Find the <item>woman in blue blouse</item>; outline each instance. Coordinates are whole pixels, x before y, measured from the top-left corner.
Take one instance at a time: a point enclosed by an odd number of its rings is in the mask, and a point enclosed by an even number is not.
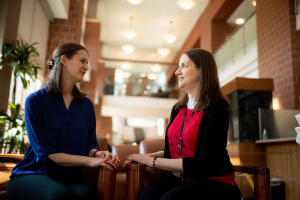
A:
[[[49,66],[52,70],[46,86],[28,96],[25,103],[25,122],[28,136],[30,142],[29,147],[22,161],[16,165],[11,174],[11,179],[7,186],[7,195],[10,200],[17,199],[43,200],[78,199],[97,199],[97,193],[84,181],[81,172],[83,166],[94,167],[103,166],[111,170],[119,167],[119,161],[118,157],[106,151],[101,151],[97,150],[96,130],[96,123],[93,103],[87,98],[84,93],[80,92],[75,83],[83,81],[83,77],[89,69],[88,64],[88,52],[85,47],[72,43],[66,43],[61,45],[54,51],[52,59]],[[110,167],[107,163],[111,163]]]

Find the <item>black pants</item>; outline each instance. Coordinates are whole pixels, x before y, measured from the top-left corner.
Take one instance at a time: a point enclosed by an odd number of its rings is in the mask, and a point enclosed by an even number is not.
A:
[[[21,176],[16,176],[11,179],[8,184],[6,189],[6,193],[9,200],[70,200],[82,200],[86,199],[93,200],[97,200],[98,198],[97,191],[90,186],[87,182],[82,179],[73,179],[67,180],[62,183],[59,183],[52,179],[43,175],[23,175]]]
[[[187,200],[185,199],[192,200],[196,199],[199,200],[218,200],[222,199],[227,200],[241,200],[241,194],[238,186],[232,186],[226,183],[216,181],[206,180],[198,181],[187,183],[183,183],[180,178],[176,177],[172,175],[167,176],[162,178],[151,184],[145,188],[141,193],[139,199],[142,200]]]

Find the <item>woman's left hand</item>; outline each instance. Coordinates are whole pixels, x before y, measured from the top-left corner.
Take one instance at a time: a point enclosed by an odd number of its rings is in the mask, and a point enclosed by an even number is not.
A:
[[[113,168],[117,169],[119,166],[120,161],[118,157],[117,156],[113,154],[108,151],[98,151],[95,153],[95,157],[100,157],[105,160],[106,160],[107,163],[109,163],[115,167]]]
[[[139,163],[142,164],[149,166],[152,166],[153,159],[154,158],[147,155],[141,154],[132,154],[128,156],[127,156],[123,166],[124,167],[129,163],[130,163],[134,161]]]

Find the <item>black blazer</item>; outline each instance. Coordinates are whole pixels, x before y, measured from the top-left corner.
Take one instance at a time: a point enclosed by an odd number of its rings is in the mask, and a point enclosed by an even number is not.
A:
[[[222,175],[228,173],[232,173],[235,171],[233,166],[230,161],[227,150],[226,151],[229,122],[229,116],[228,105],[223,99],[219,98],[215,101],[211,101],[210,106],[205,109],[202,119],[198,135],[196,152],[195,157],[187,158],[183,158],[183,167],[185,176],[190,176],[191,179],[198,180],[208,177],[213,177]],[[179,111],[174,104],[171,114],[170,122],[167,128],[165,136],[165,149],[164,158],[171,158],[167,132],[168,129],[179,112]]]

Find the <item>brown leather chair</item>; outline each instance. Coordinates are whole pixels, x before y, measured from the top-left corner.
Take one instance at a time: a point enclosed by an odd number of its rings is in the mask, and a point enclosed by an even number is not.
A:
[[[146,169],[144,165],[137,163],[132,163],[126,166],[127,171],[126,194],[127,200],[137,200],[142,189],[149,184],[165,175],[171,173],[162,170],[153,172],[152,168]],[[270,193],[270,173],[268,168],[255,167],[249,166],[234,166],[236,172],[251,174],[253,175],[254,185],[254,200],[271,200]],[[147,154],[159,151],[164,148],[164,139],[155,139],[151,140],[145,140],[140,143],[140,153]]]
[[[105,167],[95,168],[84,167],[82,172],[85,176],[85,180],[87,181],[98,190],[99,199],[114,200],[114,195],[116,175],[116,170],[112,171],[108,170]],[[10,180],[9,176],[13,168],[18,162],[22,160],[23,155],[6,154],[1,154],[0,157],[0,200],[5,200],[7,199],[5,190],[8,182]],[[107,150],[107,139],[102,137],[97,136],[97,140],[101,150]]]
[[[116,177],[115,196],[115,200],[125,200],[126,198],[126,168],[123,167],[124,162],[126,157],[131,154],[138,154],[139,152],[139,146],[127,145],[118,145],[116,146],[112,146],[112,153],[116,155],[117,155],[121,162],[120,161],[120,166],[117,171]]]

